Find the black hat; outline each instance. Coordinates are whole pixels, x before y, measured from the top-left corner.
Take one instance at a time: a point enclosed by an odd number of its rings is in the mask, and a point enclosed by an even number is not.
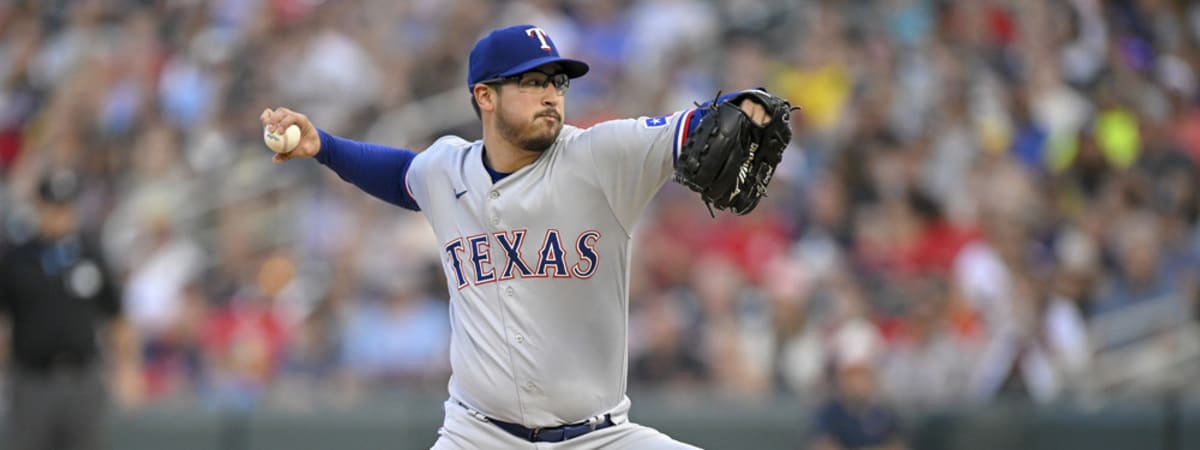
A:
[[[82,184],[79,175],[74,171],[67,169],[53,169],[44,174],[41,179],[38,186],[38,195],[41,200],[48,203],[65,204],[73,202],[82,191]]]

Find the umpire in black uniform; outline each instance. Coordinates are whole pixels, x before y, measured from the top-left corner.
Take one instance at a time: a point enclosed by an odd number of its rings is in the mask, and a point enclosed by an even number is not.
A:
[[[81,190],[81,181],[74,171],[56,170],[43,177],[37,189],[37,234],[9,247],[0,257],[0,310],[10,323],[9,397],[6,448],[18,450],[69,449],[98,449],[107,447],[108,380],[107,367],[119,368],[115,373],[125,386],[137,372],[129,370],[138,351],[130,329],[120,318],[120,296],[95,242],[79,233],[73,203]],[[110,361],[101,361],[101,348],[111,349],[114,356]],[[112,340],[100,341],[97,336],[104,336]]]

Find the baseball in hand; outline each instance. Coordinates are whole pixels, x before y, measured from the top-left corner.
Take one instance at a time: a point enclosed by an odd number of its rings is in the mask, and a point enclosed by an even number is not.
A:
[[[267,146],[276,153],[288,153],[295,149],[299,143],[301,138],[301,133],[300,128],[294,124],[287,127],[283,134],[270,131],[267,127],[264,127],[263,138]]]

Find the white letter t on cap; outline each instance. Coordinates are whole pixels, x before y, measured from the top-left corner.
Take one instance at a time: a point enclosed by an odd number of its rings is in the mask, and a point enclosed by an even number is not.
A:
[[[526,34],[532,37],[536,36],[539,40],[541,44],[541,49],[548,51],[552,50],[552,47],[548,43],[546,39],[546,34],[544,30],[538,27],[534,27],[526,30]]]

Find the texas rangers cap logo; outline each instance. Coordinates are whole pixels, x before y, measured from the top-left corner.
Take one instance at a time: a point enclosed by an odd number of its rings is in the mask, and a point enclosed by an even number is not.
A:
[[[546,32],[542,29],[538,27],[532,27],[526,30],[526,34],[532,37],[536,36],[539,41],[541,45],[540,48],[548,52],[554,51],[553,47],[548,43]]]

